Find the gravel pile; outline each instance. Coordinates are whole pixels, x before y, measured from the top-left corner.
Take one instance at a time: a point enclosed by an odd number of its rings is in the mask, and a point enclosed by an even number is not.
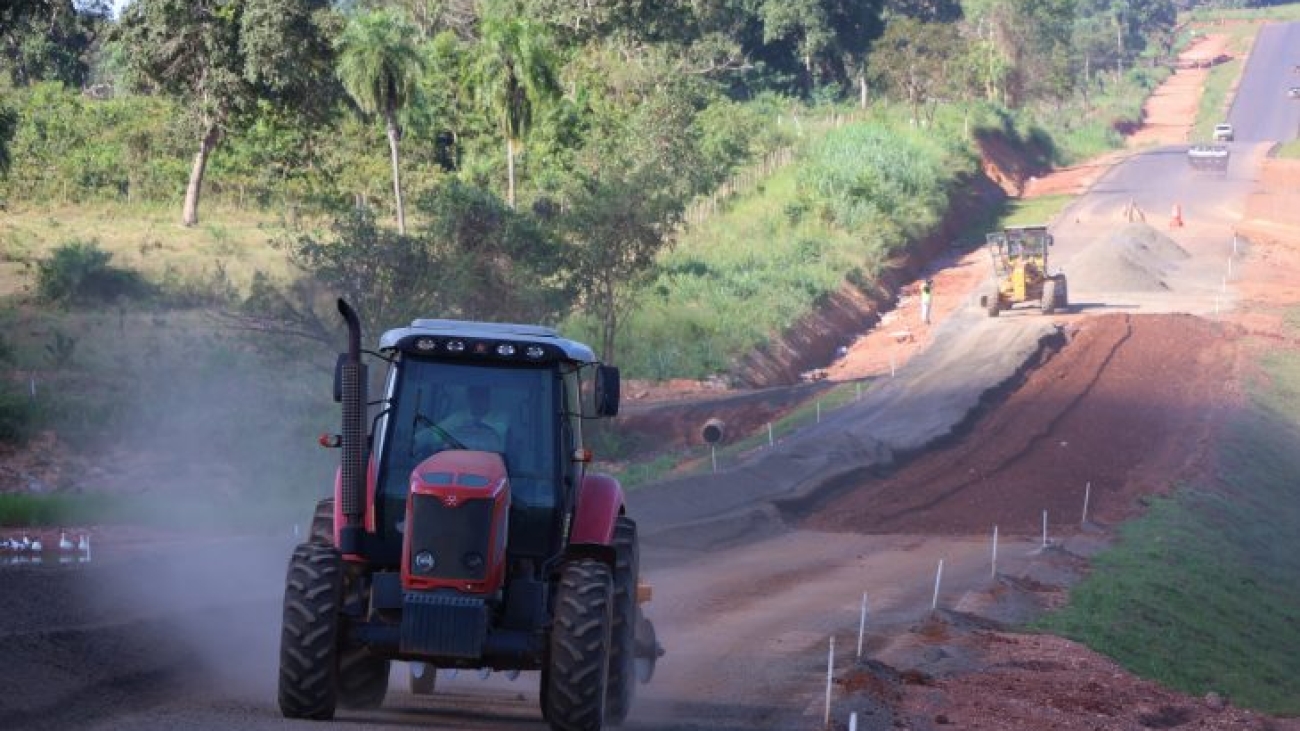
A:
[[[1072,259],[1067,274],[1073,291],[1157,291],[1170,289],[1165,277],[1191,255],[1171,238],[1146,223],[1130,223],[1106,239],[1094,242]]]

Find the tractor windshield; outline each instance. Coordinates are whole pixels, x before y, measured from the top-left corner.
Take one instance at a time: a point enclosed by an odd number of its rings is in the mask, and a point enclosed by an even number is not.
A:
[[[493,368],[404,357],[390,384],[387,413],[380,428],[378,490],[381,529],[386,538],[400,540],[399,524],[404,512],[411,471],[419,462],[444,449],[472,449],[502,453],[510,480],[512,499],[512,521],[550,520],[558,501],[557,414],[561,411],[557,385],[559,377],[553,366]]]

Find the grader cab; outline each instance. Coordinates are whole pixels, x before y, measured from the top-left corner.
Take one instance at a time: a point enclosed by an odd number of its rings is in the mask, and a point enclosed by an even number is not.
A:
[[[980,303],[990,317],[996,317],[1002,311],[1023,303],[1037,303],[1044,315],[1067,308],[1068,302],[1066,277],[1061,271],[1051,275],[1048,268],[1049,251],[1054,239],[1045,226],[1017,226],[986,234],[986,244],[992,260],[994,279],[993,291],[980,297]]]

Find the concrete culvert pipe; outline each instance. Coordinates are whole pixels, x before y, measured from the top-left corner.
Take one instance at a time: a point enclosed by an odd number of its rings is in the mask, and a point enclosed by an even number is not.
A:
[[[715,418],[711,418],[706,421],[701,430],[701,435],[705,442],[709,444],[717,444],[723,441],[725,437],[725,424],[721,419]]]

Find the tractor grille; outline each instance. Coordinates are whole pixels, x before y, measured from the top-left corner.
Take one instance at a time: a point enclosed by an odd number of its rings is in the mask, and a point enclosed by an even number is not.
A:
[[[407,527],[410,532],[411,558],[426,550],[434,556],[435,564],[429,572],[412,572],[422,578],[481,581],[487,578],[493,502],[485,499],[468,500],[455,507],[446,507],[438,497],[429,495],[414,495],[412,501],[412,508]]]
[[[487,611],[482,598],[445,593],[425,594],[409,592],[404,597],[400,642],[400,650],[404,653],[443,657],[474,658],[481,656],[487,633]]]

